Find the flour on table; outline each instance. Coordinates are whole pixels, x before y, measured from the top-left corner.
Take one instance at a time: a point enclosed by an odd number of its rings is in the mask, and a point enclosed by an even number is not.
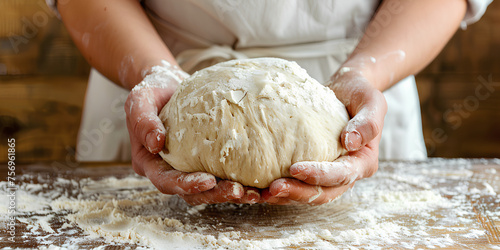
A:
[[[36,176],[26,177],[37,179],[36,183],[23,184],[18,188],[19,210],[17,223],[26,228],[22,236],[32,239],[42,248],[50,249],[59,246],[76,249],[94,242],[95,246],[131,244],[140,248],[163,249],[167,246],[171,249],[272,249],[294,247],[330,249],[355,247],[372,249],[387,248],[460,248],[479,239],[483,240],[488,234],[478,223],[470,201],[481,201],[487,206],[486,199],[497,199],[490,189],[496,192],[500,190],[498,182],[490,181],[495,176],[480,178],[473,182],[467,180],[478,175],[464,177],[464,172],[475,172],[465,161],[437,161],[427,164],[381,163],[379,172],[371,178],[357,182],[354,189],[332,203],[319,206],[298,205],[294,206],[245,205],[227,204],[191,206],[176,196],[165,195],[158,192],[147,179],[134,175],[123,178],[108,177],[100,180],[82,179],[78,181],[61,178],[51,183]],[[494,208],[484,210],[485,215],[496,221],[500,220],[500,212]],[[6,182],[0,182],[0,201],[4,202],[6,194]],[[6,211],[0,210],[0,220],[6,220]],[[441,186],[445,178],[451,185]]]

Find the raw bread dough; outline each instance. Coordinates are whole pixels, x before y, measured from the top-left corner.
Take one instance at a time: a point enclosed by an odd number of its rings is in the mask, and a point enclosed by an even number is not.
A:
[[[340,133],[347,124],[349,117],[345,107],[336,97],[332,90],[322,85],[308,75],[297,63],[275,58],[260,58],[254,59],[234,60],[220,63],[197,72],[183,82],[162,110],[160,116],[168,133],[164,150],[160,154],[164,160],[177,170],[188,172],[202,171],[211,173],[218,177],[239,182],[244,185],[260,188],[267,188],[273,180],[283,177],[290,177],[289,168],[293,163],[301,161],[332,161],[344,153],[340,140]]]

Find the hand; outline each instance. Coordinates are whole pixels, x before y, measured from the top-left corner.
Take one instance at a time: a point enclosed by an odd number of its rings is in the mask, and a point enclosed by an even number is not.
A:
[[[175,170],[170,166],[157,154],[163,149],[166,139],[164,126],[158,116],[158,113],[169,100],[177,88],[182,79],[188,76],[185,72],[165,62],[165,65],[153,67],[149,73],[144,77],[143,81],[132,89],[125,104],[125,110],[127,117],[127,126],[130,136],[132,156],[132,164],[134,171],[140,175],[148,177],[152,182],[161,192],[169,194],[188,194],[202,192],[213,188],[216,184],[215,176],[205,173],[184,173]]]
[[[210,190],[203,192],[192,194],[181,195],[182,198],[187,202],[192,205],[207,204],[224,203],[226,202],[244,204],[253,204],[261,201],[261,190],[253,187],[247,187],[237,182],[226,180],[220,180],[214,188]]]
[[[188,75],[180,69],[165,62],[163,66],[156,66],[145,76],[143,81],[133,88],[129,95],[125,105],[125,109],[127,116],[127,125],[130,137],[132,153],[132,165],[135,172],[150,179],[159,191],[166,194],[178,194],[191,204],[233,202],[242,203],[254,203],[260,200],[260,193],[257,189],[243,186],[236,182],[224,180],[218,182],[213,175],[201,172],[187,173],[175,170],[157,154],[163,149],[166,138],[166,130],[158,116],[159,112],[172,96],[180,82]]]
[[[352,118],[341,133],[341,142],[344,148],[348,150],[348,154],[340,157],[333,162],[300,162],[293,164],[290,168],[290,173],[294,178],[283,178],[273,181],[269,188],[262,193],[262,199],[271,204],[283,204],[304,203],[317,205],[329,202],[335,199],[352,187],[357,180],[369,177],[375,173],[378,168],[378,146],[380,141],[384,118],[387,111],[387,105],[383,94],[378,90],[359,72],[353,71],[345,72],[341,69],[332,79],[332,83],[329,85],[341,102],[343,102]]]

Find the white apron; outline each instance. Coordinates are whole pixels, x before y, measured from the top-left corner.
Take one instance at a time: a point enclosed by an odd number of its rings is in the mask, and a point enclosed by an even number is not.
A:
[[[183,69],[189,73],[220,61],[238,58],[272,56],[295,61],[309,72],[311,76],[321,82],[326,82],[353,50],[379,3],[375,0],[313,1],[292,0],[276,1],[255,0],[251,1],[221,0],[202,0],[178,1],[172,0],[146,0],[143,4],[158,32]],[[130,161],[130,148],[123,107],[128,92],[115,85],[92,69],[77,146],[77,160],[82,161]],[[414,77],[410,76],[384,92],[388,105],[388,111],[385,121],[380,148],[380,159],[413,160],[426,158],[426,152],[422,131],[418,97]]]

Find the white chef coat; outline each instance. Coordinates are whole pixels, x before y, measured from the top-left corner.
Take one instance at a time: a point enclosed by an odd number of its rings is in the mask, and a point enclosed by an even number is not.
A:
[[[327,0],[323,1],[285,0],[276,1],[256,0],[249,1],[241,0],[145,0],[142,4],[161,37],[177,59],[183,69],[190,73],[219,61],[239,58],[273,56],[295,61],[305,69],[314,78],[321,82],[326,82],[353,50],[379,4],[379,0]],[[115,85],[96,71],[92,70],[87,91],[86,100],[77,145],[77,160],[82,161],[130,161],[130,145],[123,107],[128,92]],[[410,160],[425,159],[426,153],[422,130],[419,103],[414,76],[409,76],[384,92],[388,105],[380,146],[379,159]],[[470,0],[468,11],[462,26],[479,19],[491,0]]]

